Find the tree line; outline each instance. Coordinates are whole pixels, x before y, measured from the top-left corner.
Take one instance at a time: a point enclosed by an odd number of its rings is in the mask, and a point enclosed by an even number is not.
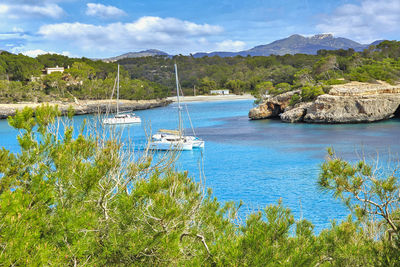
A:
[[[222,58],[217,56],[200,58],[178,55],[171,58],[167,56],[128,58],[111,63],[83,58],[71,58],[59,55],[40,55],[35,58],[3,52],[0,55],[0,85],[1,91],[0,100],[9,102],[35,99],[39,102],[57,98],[104,99],[110,97],[118,63],[122,66],[121,77],[121,97],[127,99],[142,99],[161,98],[175,94],[174,62],[178,64],[180,81],[185,95],[208,94],[215,89],[227,89],[236,94],[250,93],[261,100],[266,93],[274,95],[293,90],[301,90],[302,93],[295,96],[292,102],[313,100],[316,96],[328,92],[331,85],[355,81],[370,82],[381,80],[394,84],[399,81],[400,73],[400,41],[384,41],[379,44],[368,48],[361,52],[357,52],[352,49],[321,50],[315,55],[297,54],[293,55],[244,57],[240,56]],[[65,74],[57,73],[41,76],[42,68],[58,66],[66,68]]]
[[[85,58],[70,58],[62,55],[50,54],[40,55],[35,58],[28,57],[21,54],[17,55],[5,52],[0,53],[0,101],[4,103],[23,101],[27,101],[44,102],[58,100],[73,101],[74,98],[81,99],[107,99],[111,96],[115,83],[117,72],[117,63],[106,63],[99,60],[92,60]],[[146,79],[131,79],[128,73],[122,69],[120,76],[120,98],[134,100],[163,98],[167,96],[167,89],[158,83],[153,82]],[[55,66],[63,67],[65,72],[53,72],[49,74],[43,74],[44,69],[48,67],[57,67]]]
[[[250,93],[261,99],[266,92],[273,95],[293,90],[303,90],[304,101],[310,101],[320,94],[328,92],[331,85],[352,81],[373,82],[377,80],[381,80],[391,83],[398,82],[400,75],[400,42],[394,41],[384,41],[375,46],[371,46],[362,52],[357,52],[353,49],[321,50],[315,55],[298,54],[278,56],[279,55],[247,57],[240,56],[223,58],[218,56],[198,58],[179,55],[171,58],[165,57],[128,58],[118,61],[133,78],[144,78],[164,85],[173,88],[174,79],[173,72],[173,63],[178,62],[180,81],[185,93],[190,96],[195,92],[199,94],[209,94],[212,89],[227,89],[236,94]]]

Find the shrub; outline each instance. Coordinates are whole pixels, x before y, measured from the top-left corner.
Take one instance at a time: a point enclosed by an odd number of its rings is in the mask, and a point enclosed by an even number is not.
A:
[[[301,88],[301,95],[302,101],[307,102],[312,101],[318,97],[320,95],[324,94],[324,92],[322,88],[322,86],[306,86]]]
[[[301,98],[299,94],[294,94],[291,98],[289,104],[290,106],[294,106],[296,104],[301,102]]]
[[[287,83],[280,83],[276,85],[275,86],[275,87],[270,89],[269,92],[272,95],[277,95],[291,91],[292,89],[291,85]]]

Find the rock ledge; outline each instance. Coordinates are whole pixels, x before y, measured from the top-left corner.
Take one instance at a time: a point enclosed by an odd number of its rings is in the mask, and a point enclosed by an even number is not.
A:
[[[27,106],[33,108],[35,108],[43,104],[58,105],[60,112],[65,114],[71,106],[75,110],[75,115],[92,114],[103,114],[107,112],[115,112],[116,108],[116,101],[104,100],[94,100],[86,101],[80,100],[73,102],[65,102],[37,103],[33,103],[29,102],[25,103],[9,104],[0,104],[0,119],[4,119],[10,116],[15,115],[16,110],[19,109],[20,110]],[[164,99],[157,100],[120,100],[119,107],[120,111],[137,110],[141,110],[165,106],[171,103],[173,101]]]
[[[381,81],[375,84],[355,82],[345,84],[332,86],[329,94],[318,96],[314,102],[302,103],[298,104],[293,107],[288,106],[291,96],[299,91],[286,93],[279,96],[266,99],[263,103],[249,112],[250,119],[262,119],[276,117],[280,117],[282,121],[287,122],[329,123],[348,123],[371,122],[389,119],[400,115],[400,85],[394,86]]]

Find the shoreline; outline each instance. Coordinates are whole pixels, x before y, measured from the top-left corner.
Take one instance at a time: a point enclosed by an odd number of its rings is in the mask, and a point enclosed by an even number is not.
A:
[[[62,114],[66,114],[71,106],[74,109],[75,115],[95,114],[102,113],[111,112],[115,112],[117,103],[116,100],[77,100],[74,102],[64,102],[60,101],[48,102],[37,103],[31,102],[24,102],[12,104],[0,104],[0,119],[5,119],[10,116],[14,116],[17,109],[20,110],[27,107],[35,108],[39,106],[48,104],[52,106],[58,105],[58,107]],[[166,106],[173,102],[167,99],[157,99],[153,100],[119,100],[119,111],[129,111],[142,110]]]
[[[230,95],[209,95],[189,96],[181,96],[180,99],[181,102],[206,102],[223,101],[227,101],[248,100],[254,100],[255,98],[251,95],[250,94],[238,95],[228,94]],[[168,97],[167,99],[174,102],[177,102],[177,97],[173,96],[175,97]]]

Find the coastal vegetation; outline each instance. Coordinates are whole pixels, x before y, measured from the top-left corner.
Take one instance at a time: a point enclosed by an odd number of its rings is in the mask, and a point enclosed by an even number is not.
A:
[[[69,58],[65,56],[57,55],[40,55],[36,58],[2,52],[0,55],[0,102],[5,103],[24,101],[42,102],[60,100],[73,101],[74,98],[88,100],[106,99],[110,98],[115,82],[117,67],[117,63],[107,63],[100,61],[96,61],[84,58]],[[121,99],[134,100],[164,98],[167,96],[167,91],[163,86],[145,79],[131,79],[126,71],[122,70],[120,76],[120,95]],[[53,72],[49,74],[44,74],[45,68],[57,67],[55,66],[64,67],[64,72]]]
[[[173,83],[173,77],[170,69],[174,61],[179,63],[179,71],[181,83],[186,95],[191,95],[194,91],[198,94],[206,94],[215,89],[221,88],[230,89],[234,94],[250,93],[260,100],[267,94],[275,95],[294,90],[304,90],[304,101],[310,101],[325,92],[329,91],[329,86],[354,81],[365,81],[372,82],[380,80],[395,84],[400,78],[400,42],[394,41],[384,41],[361,52],[357,52],[353,49],[325,50],[319,50],[317,55],[300,54],[279,56],[279,55],[246,57],[239,56],[222,58],[217,56],[198,58],[180,55],[172,58],[164,57],[125,58],[118,62],[128,71],[132,78],[144,78],[171,87]]]
[[[172,153],[158,160],[151,153],[131,154],[116,134],[105,140],[100,130],[84,123],[79,129],[73,129],[71,117],[60,117],[57,107],[43,106],[35,110],[26,107],[8,120],[10,125],[19,131],[19,153],[0,149],[0,265],[8,266],[23,265],[102,265],[141,266],[145,265],[236,266],[282,266],[398,266],[400,261],[399,244],[399,204],[400,182],[395,168],[381,172],[363,159],[352,164],[338,157],[331,148],[316,180],[320,189],[342,200],[349,209],[349,218],[341,222],[332,222],[331,226],[318,233],[314,233],[312,223],[304,219],[296,220],[291,212],[280,200],[262,210],[254,212],[243,218],[239,213],[242,203],[227,202],[223,204],[213,197],[212,192],[193,180],[186,172],[177,172],[174,167],[176,153]]]
[[[244,57],[240,56],[222,58],[217,56],[200,58],[178,55],[173,57],[161,56],[120,59],[116,62],[111,63],[83,58],[71,58],[59,55],[40,55],[36,58],[2,52],[0,56],[0,102],[34,101],[38,102],[57,99],[104,99],[109,98],[115,80],[117,64],[122,65],[121,78],[121,99],[145,99],[162,98],[173,94],[174,83],[173,66],[174,62],[178,62],[181,85],[185,95],[208,94],[215,89],[228,89],[234,94],[251,93],[260,101],[266,94],[274,95],[294,90],[300,90],[299,99],[292,102],[313,100],[322,93],[329,91],[329,86],[350,81],[364,81],[371,82],[382,80],[392,84],[398,82],[400,75],[400,41],[384,41],[379,44],[368,48],[361,52],[357,52],[352,49],[326,50],[319,50],[317,55],[300,54],[279,56],[275,55],[267,56]],[[64,67],[66,71],[41,76],[44,67]]]

